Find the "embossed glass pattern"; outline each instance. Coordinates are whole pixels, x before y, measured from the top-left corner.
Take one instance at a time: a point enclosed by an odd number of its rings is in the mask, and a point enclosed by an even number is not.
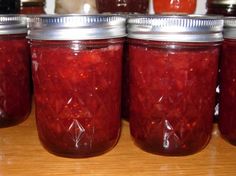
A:
[[[68,157],[86,157],[101,154],[111,149],[117,142],[120,131],[120,113],[121,79],[121,68],[123,43],[123,39],[109,39],[107,40],[85,41],[32,41],[31,45],[33,65],[33,76],[35,89],[36,113],[37,125],[40,139],[45,148],[55,154]]]

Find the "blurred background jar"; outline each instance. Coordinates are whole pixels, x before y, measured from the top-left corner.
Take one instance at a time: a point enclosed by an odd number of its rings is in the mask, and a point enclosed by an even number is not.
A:
[[[20,0],[0,0],[0,13],[3,14],[16,14],[20,12]]]
[[[129,13],[148,13],[149,4],[149,0],[96,0],[97,10],[98,8],[99,13],[109,12],[114,13],[124,12]]]
[[[208,0],[207,3],[207,14],[212,14],[228,16],[236,16],[236,1],[234,0]]]
[[[45,0],[21,0],[21,8],[20,13],[23,14],[45,14],[45,2],[46,4]]]
[[[233,145],[236,145],[236,117],[235,119],[236,113],[236,58],[236,18],[234,17],[227,17],[229,18],[225,18],[224,36],[224,40],[222,52],[221,62],[220,85],[220,100],[219,123],[219,128],[222,136]]]
[[[31,101],[30,78],[30,52],[26,36],[27,31],[26,18],[16,15],[0,15],[0,127],[7,127],[15,125],[25,120],[29,114],[31,109]]]
[[[195,12],[196,8],[196,0],[153,0],[154,10],[156,14],[165,13],[178,13],[193,14]]]
[[[72,13],[89,14],[93,14],[97,13],[95,0],[56,0],[55,3],[55,13],[61,14]]]

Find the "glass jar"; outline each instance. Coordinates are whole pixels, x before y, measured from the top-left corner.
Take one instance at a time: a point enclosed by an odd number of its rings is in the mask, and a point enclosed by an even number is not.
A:
[[[129,53],[128,59],[129,65],[129,110],[130,130],[136,144],[145,151],[157,154],[166,155],[185,155],[192,154],[204,148],[207,144],[211,136],[213,120],[215,97],[215,91],[217,75],[218,61],[220,41],[222,41],[222,36],[223,20],[217,17],[197,16],[157,16],[149,17],[144,16],[136,18],[129,18],[128,23]]]
[[[235,116],[236,112],[235,106],[236,108],[236,20],[235,16],[230,18],[225,18],[224,40],[222,54],[221,62],[220,89],[221,90],[220,95],[220,107],[219,128],[221,133],[224,138],[231,143],[231,144],[236,145],[236,120]]]
[[[20,0],[0,0],[0,14],[16,14],[20,12]]]
[[[178,13],[193,14],[195,12],[196,8],[196,0],[153,0],[154,9],[155,13],[159,14],[162,13]]]
[[[114,147],[118,140],[120,132],[121,77],[122,63],[123,39],[125,35],[125,18],[114,16],[74,16],[50,16],[36,17],[31,19],[29,37],[31,40],[31,47],[33,67],[33,79],[35,91],[36,118],[39,137],[42,143],[47,150],[54,154],[66,157],[86,157],[98,155],[106,152]]]
[[[132,13],[148,13],[149,1],[150,0],[108,0],[96,0],[96,2],[97,8],[100,13],[106,12],[117,13],[121,12]]]
[[[45,4],[45,0],[21,0],[21,9],[20,13],[23,14],[45,14],[45,9],[44,11]]]
[[[96,4],[95,0],[56,0],[55,3],[55,13],[60,14],[78,13],[83,14],[96,14],[97,12]]]
[[[232,0],[207,0],[207,14],[223,15],[226,16],[236,16],[236,1]]]
[[[26,25],[26,19],[23,17],[15,15],[0,15],[0,127],[7,127],[15,125],[25,120],[30,112],[31,108],[31,102],[30,79],[30,52],[26,38],[26,34],[27,30]]]

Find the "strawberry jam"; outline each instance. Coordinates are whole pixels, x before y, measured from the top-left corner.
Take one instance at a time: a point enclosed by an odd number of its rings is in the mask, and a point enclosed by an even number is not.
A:
[[[30,77],[30,50],[26,38],[26,24],[24,19],[20,17],[12,15],[1,15],[0,22],[0,86],[0,127],[7,127],[15,125],[25,120],[30,112],[31,108],[31,100]]]
[[[146,13],[148,12],[149,2],[148,0],[96,0],[96,5],[99,12],[100,13],[108,12],[115,13]]]
[[[121,40],[114,40],[115,44],[109,44],[108,41],[92,42],[81,42],[77,43],[69,42],[32,42],[33,75],[35,90],[36,112],[37,123],[40,139],[46,148],[53,153],[70,157],[82,157],[95,155],[103,153],[113,147],[118,140],[120,128],[120,112],[121,80],[121,65],[122,49]]]
[[[220,86],[221,90],[220,103],[220,114],[219,125],[220,131],[223,137],[231,143],[235,145],[236,145],[236,109],[235,110],[236,104],[236,52],[236,40],[234,39],[228,40],[230,39],[225,39],[223,47],[222,61],[221,72],[221,77]]]
[[[29,36],[31,44],[33,79],[35,90],[36,118],[37,126],[39,137],[44,147],[50,152],[59,156],[76,158],[81,157],[89,157],[102,154],[113,148],[116,144],[120,135],[121,91],[123,42],[125,34],[125,18],[111,15],[63,15],[59,16],[49,15],[34,17],[29,20]]]
[[[223,20],[206,17],[197,18],[190,16],[159,16],[149,17],[143,16],[128,19],[128,36],[129,40],[128,57],[129,93],[128,97],[129,109],[128,111],[130,124],[130,131],[135,143],[145,151],[156,154],[177,156],[193,154],[204,148],[208,143],[211,137],[215,100],[215,91],[218,69],[218,62],[220,41],[223,39],[222,34]],[[209,33],[218,31],[218,35],[209,35]]]
[[[218,49],[216,46],[204,45],[182,45],[175,43],[152,43],[154,42],[145,43],[147,46],[140,46],[141,41],[130,41],[129,53],[130,71],[130,117],[131,133],[134,138],[136,143],[142,148],[150,152],[175,155],[184,155],[193,153],[203,148],[208,142],[211,135],[212,125],[212,121],[215,99],[215,91],[218,63]],[[162,48],[163,44],[167,48]],[[171,49],[174,45],[176,49]]]

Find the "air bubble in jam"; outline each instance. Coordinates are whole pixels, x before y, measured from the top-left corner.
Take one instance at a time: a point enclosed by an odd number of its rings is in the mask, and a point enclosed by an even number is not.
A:
[[[36,111],[36,115],[39,137],[42,143],[47,150],[57,155],[68,157],[87,157],[101,154],[113,148],[119,138],[120,128],[121,65],[123,45],[122,45],[123,39],[113,39],[111,44],[110,40],[92,41],[88,41],[78,42],[75,48],[76,42],[70,41],[32,41],[31,45],[33,64],[33,76],[35,89]]]
[[[129,114],[131,133],[137,145],[146,151],[157,154],[168,155],[186,155],[194,153],[204,148],[207,144],[211,136],[212,124],[214,109],[216,80],[217,76],[219,50],[218,45],[213,43],[207,44],[201,43],[197,44],[158,42],[135,40],[129,39],[129,55],[128,59],[129,65]],[[174,44],[176,47],[172,47]]]

